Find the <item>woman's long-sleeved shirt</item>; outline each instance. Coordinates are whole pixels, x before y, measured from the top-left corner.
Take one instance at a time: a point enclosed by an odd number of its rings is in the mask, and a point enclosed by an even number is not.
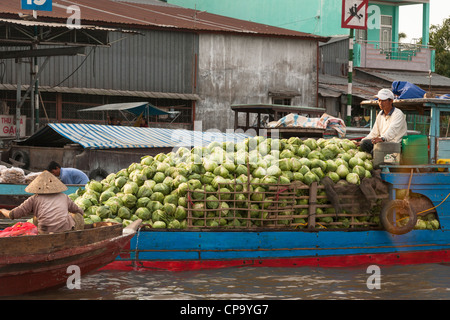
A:
[[[64,193],[58,193],[54,194],[36,194],[30,197],[26,200],[18,207],[10,211],[9,215],[11,219],[15,219],[29,215],[33,215],[37,218],[38,224],[38,230],[45,233],[52,232],[62,232],[70,230],[74,226],[74,222],[69,213],[79,213],[83,215],[84,211],[79,207]]]

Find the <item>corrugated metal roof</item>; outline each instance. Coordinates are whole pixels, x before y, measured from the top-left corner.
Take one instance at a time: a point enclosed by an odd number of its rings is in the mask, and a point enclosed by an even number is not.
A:
[[[197,101],[201,98],[196,94],[173,93],[159,92],[139,91],[119,90],[107,89],[85,88],[56,87],[43,86],[39,86],[39,91],[44,92],[71,93],[97,95],[116,96],[148,98],[171,99],[185,100],[192,101]],[[10,90],[14,91],[17,90],[17,85],[11,84],[0,84],[0,90]],[[21,86],[22,90],[27,90],[30,85],[24,84]]]
[[[328,75],[320,74],[319,79],[319,94],[325,97],[336,97],[340,95],[347,95],[348,91],[348,78]],[[352,95],[364,99],[372,99],[379,90],[381,86],[366,81],[358,80],[353,77],[352,86]]]
[[[239,142],[250,136],[240,133],[205,132],[180,129],[151,128],[124,126],[116,126],[85,124],[73,124],[59,123],[57,124],[49,124],[35,134],[41,141],[44,140],[42,130],[46,130],[51,129],[63,137],[86,148],[96,149],[133,148],[167,148],[184,147],[205,146],[214,141],[223,142],[228,141]],[[21,144],[26,144],[33,141],[34,137],[31,136]],[[49,132],[48,134],[55,138],[54,133]]]
[[[129,27],[134,26],[138,28],[179,29],[200,32],[225,32],[247,34],[292,37],[327,41],[328,38],[306,33],[237,19],[180,7],[155,5],[104,0],[77,0],[73,1],[65,0],[53,0],[53,11],[38,11],[38,21],[53,21],[64,22],[71,16],[67,12],[67,7],[74,5],[80,8],[81,24],[116,26],[121,25]],[[20,12],[31,15],[31,10],[21,10],[20,1],[0,0],[0,16],[6,18],[15,17]]]
[[[357,68],[358,72],[366,73],[370,75],[390,82],[399,81],[407,81],[416,85],[421,86],[428,86],[430,83],[429,72],[408,71],[404,70],[400,71],[382,70],[377,70]],[[450,87],[450,78],[435,73],[431,73],[431,86],[437,86]]]
[[[0,18],[0,23],[7,23],[16,24],[24,26],[40,26],[58,28],[66,28],[67,24],[66,23],[54,22],[47,22],[32,20],[12,19],[6,19]],[[80,29],[90,29],[94,30],[111,31],[118,31],[117,29],[113,28],[108,28],[90,25],[80,25]]]

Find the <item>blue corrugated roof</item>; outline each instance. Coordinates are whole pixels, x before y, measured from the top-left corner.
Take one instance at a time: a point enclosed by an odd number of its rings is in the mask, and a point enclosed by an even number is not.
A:
[[[141,127],[98,125],[92,124],[71,124],[59,123],[57,124],[48,124],[48,126],[62,136],[86,148],[97,149],[120,148],[129,148],[182,147],[204,146],[214,141],[222,142],[229,141],[238,142],[250,136],[242,133],[203,132],[180,129],[150,128]]]

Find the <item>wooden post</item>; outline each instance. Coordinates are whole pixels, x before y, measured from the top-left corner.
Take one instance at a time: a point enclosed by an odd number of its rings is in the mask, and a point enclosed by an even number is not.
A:
[[[315,228],[315,221],[317,197],[317,182],[313,182],[310,186],[309,193],[309,207],[308,228],[313,229]]]

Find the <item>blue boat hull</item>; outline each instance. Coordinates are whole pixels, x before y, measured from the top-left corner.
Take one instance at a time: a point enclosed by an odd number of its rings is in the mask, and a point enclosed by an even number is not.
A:
[[[285,230],[237,231],[228,230],[220,231],[152,231],[141,231],[131,240],[129,249],[118,257],[115,262],[105,268],[110,269],[145,269],[182,270],[205,269],[239,266],[319,266],[334,267],[353,266],[365,264],[405,264],[450,262],[450,232],[443,230],[415,230],[403,235],[393,235],[383,230],[359,231],[289,231]]]

